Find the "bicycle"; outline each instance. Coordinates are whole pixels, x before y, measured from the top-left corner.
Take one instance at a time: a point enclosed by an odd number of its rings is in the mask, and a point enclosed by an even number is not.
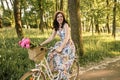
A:
[[[60,75],[60,72],[59,71],[57,72],[52,72],[52,70],[51,70],[49,65],[45,56],[47,52],[49,49],[45,47],[39,46],[37,47],[35,47],[31,49],[28,49],[29,59],[33,60],[35,63],[35,68],[32,69],[24,74],[20,79],[21,80],[61,80],[59,79]],[[72,80],[78,80],[79,70],[79,65],[76,57],[71,68],[70,69],[70,73],[69,71],[70,74],[69,79]]]

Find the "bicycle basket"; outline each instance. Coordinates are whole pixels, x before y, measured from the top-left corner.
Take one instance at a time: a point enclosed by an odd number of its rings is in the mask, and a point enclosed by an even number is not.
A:
[[[28,49],[29,59],[35,61],[35,62],[39,62],[44,59],[45,55],[47,49],[44,47],[39,46],[37,47],[36,47]]]

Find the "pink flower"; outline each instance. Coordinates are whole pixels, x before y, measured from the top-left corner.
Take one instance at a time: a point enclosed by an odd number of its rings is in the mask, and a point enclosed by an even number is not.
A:
[[[31,43],[29,38],[23,38],[22,40],[17,43],[23,48],[30,48]]]
[[[26,48],[30,48],[30,44],[26,44]]]
[[[25,47],[25,43],[23,42],[22,41],[20,45],[23,49]]]

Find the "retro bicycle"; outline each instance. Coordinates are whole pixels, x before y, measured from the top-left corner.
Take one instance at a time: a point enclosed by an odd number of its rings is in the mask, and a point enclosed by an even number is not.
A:
[[[24,74],[20,79],[21,80],[60,80],[60,71],[56,72],[55,72],[51,70],[49,65],[45,56],[47,52],[49,49],[45,47],[39,46],[37,47],[33,47],[35,48],[28,49],[29,59],[33,60],[35,63],[35,68],[32,69]],[[79,70],[79,66],[78,62],[77,57],[76,57],[71,68],[70,67],[69,74],[70,72],[69,79],[72,80],[78,80]]]

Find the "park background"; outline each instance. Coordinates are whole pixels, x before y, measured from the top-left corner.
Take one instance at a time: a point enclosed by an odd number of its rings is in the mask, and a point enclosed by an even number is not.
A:
[[[120,0],[1,0],[0,3],[0,76],[1,80],[18,80],[23,74],[29,70],[34,67],[34,62],[32,61],[28,58],[27,49],[21,48],[18,44],[19,40],[21,40],[21,38],[26,37],[30,38],[35,44],[37,44],[45,40],[51,34],[52,28],[52,22],[54,17],[54,13],[59,10],[63,11],[65,14],[66,18],[69,23],[71,27],[71,33],[73,40],[76,44],[78,57],[79,57],[79,66],[85,67],[86,66],[91,64],[92,65],[98,63],[106,58],[115,58],[115,57],[120,55]],[[46,45],[48,47],[53,46],[55,42],[60,39],[57,36],[56,39],[52,41],[53,42]]]

